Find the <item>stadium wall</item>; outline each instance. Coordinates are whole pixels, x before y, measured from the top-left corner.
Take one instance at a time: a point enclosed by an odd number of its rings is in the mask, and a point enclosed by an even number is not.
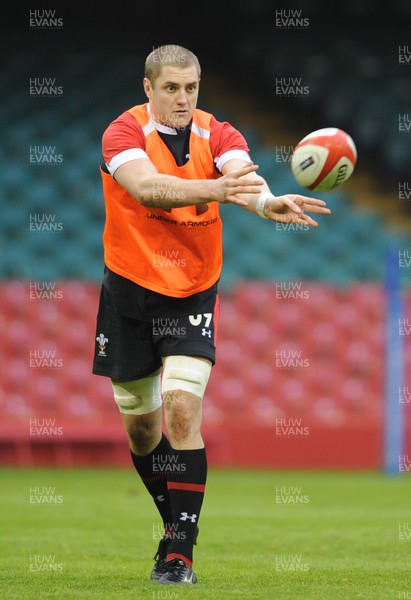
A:
[[[213,370],[204,402],[204,434],[210,465],[222,467],[380,469],[383,463],[384,409],[384,345],[383,336],[385,313],[384,291],[373,289],[374,307],[369,306],[369,286],[356,285],[351,291],[350,301],[354,309],[342,319],[347,303],[347,293],[322,284],[307,286],[313,302],[288,303],[288,312],[283,314],[273,299],[274,290],[271,283],[248,282],[221,298],[222,315],[216,365]],[[100,285],[88,282],[57,282],[54,291],[60,298],[29,299],[32,294],[29,282],[15,281],[0,284],[0,302],[4,333],[0,362],[2,385],[0,400],[2,418],[0,426],[0,464],[11,466],[128,466],[129,456],[124,430],[112,397],[111,385],[107,378],[91,375],[91,365],[95,333],[95,315]],[[290,348],[292,343],[302,350],[303,362],[284,365],[285,358],[273,360],[279,349]],[[398,402],[404,404],[407,427],[405,455],[411,456],[409,394],[405,388],[399,391]],[[313,323],[313,309],[324,312],[321,323],[303,329],[301,323]],[[293,315],[293,320],[285,320],[284,315]],[[410,353],[407,335],[407,357]],[[404,458],[405,468],[411,464]],[[407,358],[408,372],[411,361]]]

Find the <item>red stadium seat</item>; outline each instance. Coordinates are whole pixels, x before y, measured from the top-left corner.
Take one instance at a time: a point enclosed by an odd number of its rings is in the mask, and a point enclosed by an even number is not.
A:
[[[239,284],[232,295],[233,300],[238,308],[239,312],[248,319],[255,318],[266,318],[276,306],[275,291],[273,284],[262,282],[247,282],[249,283]]]
[[[24,394],[30,387],[32,372],[29,365],[28,351],[26,350],[24,354],[14,357],[8,356],[7,361],[2,366],[2,387],[5,394],[15,393],[20,394],[18,393]]]
[[[307,297],[303,303],[310,316],[310,320],[314,321],[318,319],[325,320],[332,319],[339,303],[338,292],[331,286],[324,283],[318,283],[306,282],[303,287]]]
[[[276,372],[274,364],[274,357],[270,362],[256,361],[253,360],[248,369],[243,371],[241,377],[243,382],[248,390],[252,390],[253,397],[264,395],[272,396],[275,386],[275,380]]]
[[[349,422],[349,414],[339,406],[334,397],[326,395],[322,395],[315,399],[312,412],[312,419],[317,425],[326,425],[333,428],[341,427]]]
[[[66,319],[67,327],[62,331],[59,340],[59,345],[64,356],[68,356],[72,357],[81,358],[88,361],[90,371],[95,345],[95,329],[77,318]]]
[[[352,286],[349,292],[349,299],[361,312],[364,316],[373,321],[381,321],[384,316],[386,301],[386,295],[384,289],[379,284],[371,283]]]
[[[236,419],[240,418],[241,419],[247,407],[248,398],[246,393],[246,389],[243,381],[238,378],[223,377],[219,382],[218,389],[218,406],[226,413],[230,415],[230,418]]]
[[[0,301],[1,311],[7,319],[18,318],[23,318],[28,316],[31,308],[30,297],[29,282],[21,281],[7,281],[7,283],[2,283],[0,286]]]
[[[256,358],[264,356],[265,358],[269,351],[273,349],[273,340],[266,322],[263,320],[252,320],[247,324],[242,333],[242,343],[248,354]]]
[[[305,425],[329,429],[374,423],[379,426],[383,417],[385,331],[384,314],[384,294],[372,286],[356,286],[343,290],[312,283],[301,284],[308,298],[277,299],[273,282],[244,283],[230,296],[221,297],[221,317],[218,330],[217,359],[204,398],[204,427],[219,427],[223,424],[274,426],[276,419],[297,418]],[[0,286],[1,325],[3,330],[3,343],[0,349],[2,388],[0,395],[0,407],[6,423],[14,423],[18,429],[31,418],[52,418],[68,432],[87,439],[88,431],[98,432],[99,425],[124,433],[109,378],[91,374],[99,286],[80,282],[60,282],[62,297],[54,300],[29,300],[27,284]],[[405,336],[406,360],[406,382],[411,382],[411,336]],[[411,315],[411,293],[405,304]]]
[[[63,299],[62,301],[65,314],[72,318],[83,319],[88,320],[94,323],[97,313],[100,290],[100,285],[93,284],[88,282],[72,281],[66,281],[63,286]]]
[[[253,415],[257,419],[268,426],[272,425],[273,432],[276,420],[286,417],[286,413],[273,396],[257,395],[254,400],[251,406]]]
[[[335,358],[341,343],[341,339],[337,328],[332,320],[325,321],[324,320],[317,322],[313,322],[309,332],[309,338],[310,356],[313,357]]]
[[[364,324],[361,320],[361,314],[357,307],[345,301],[344,301],[339,304],[334,316],[334,322],[339,329],[341,334],[347,336],[345,337],[358,335],[359,331],[363,331]]]
[[[307,324],[305,316],[306,312],[306,305],[302,302],[293,301],[289,302],[277,302],[276,309],[273,320],[267,324],[277,332],[278,336],[282,338],[293,339],[300,339],[305,332]]]
[[[364,340],[353,340],[347,344],[345,357],[344,358],[344,364],[347,375],[354,375],[367,378],[372,377],[381,372],[383,365],[381,358],[381,355],[374,352],[370,344]]]

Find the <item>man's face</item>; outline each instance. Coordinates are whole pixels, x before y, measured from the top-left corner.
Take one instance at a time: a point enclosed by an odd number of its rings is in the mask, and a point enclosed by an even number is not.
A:
[[[144,90],[149,100],[152,116],[156,122],[175,128],[182,128],[188,125],[192,117],[197,104],[199,88],[199,77],[195,66],[183,68],[177,67],[170,65],[163,66],[159,75],[153,84],[146,78],[144,78]]]

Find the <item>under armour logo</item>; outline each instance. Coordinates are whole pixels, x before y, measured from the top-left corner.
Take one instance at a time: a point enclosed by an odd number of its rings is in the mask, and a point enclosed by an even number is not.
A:
[[[165,500],[164,495],[158,495],[157,497],[156,495],[156,500],[159,502],[161,502]]]
[[[209,336],[207,337],[211,338],[211,330],[204,328],[202,330],[202,335],[205,336]]]
[[[192,523],[195,523],[197,515],[195,514],[191,515],[191,516],[186,512],[182,512],[181,515],[180,520],[187,521],[185,520],[190,519]]]

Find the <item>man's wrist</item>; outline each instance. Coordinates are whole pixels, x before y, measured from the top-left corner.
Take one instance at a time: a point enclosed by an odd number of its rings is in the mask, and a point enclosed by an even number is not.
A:
[[[263,192],[259,197],[256,202],[256,214],[261,217],[265,219],[269,219],[268,218],[265,213],[265,208],[266,204],[269,199],[275,198],[275,196],[270,192]]]
[[[206,179],[204,180],[196,180],[195,185],[197,200],[195,203],[207,203],[215,201],[218,201],[214,186],[213,184],[215,180]]]

